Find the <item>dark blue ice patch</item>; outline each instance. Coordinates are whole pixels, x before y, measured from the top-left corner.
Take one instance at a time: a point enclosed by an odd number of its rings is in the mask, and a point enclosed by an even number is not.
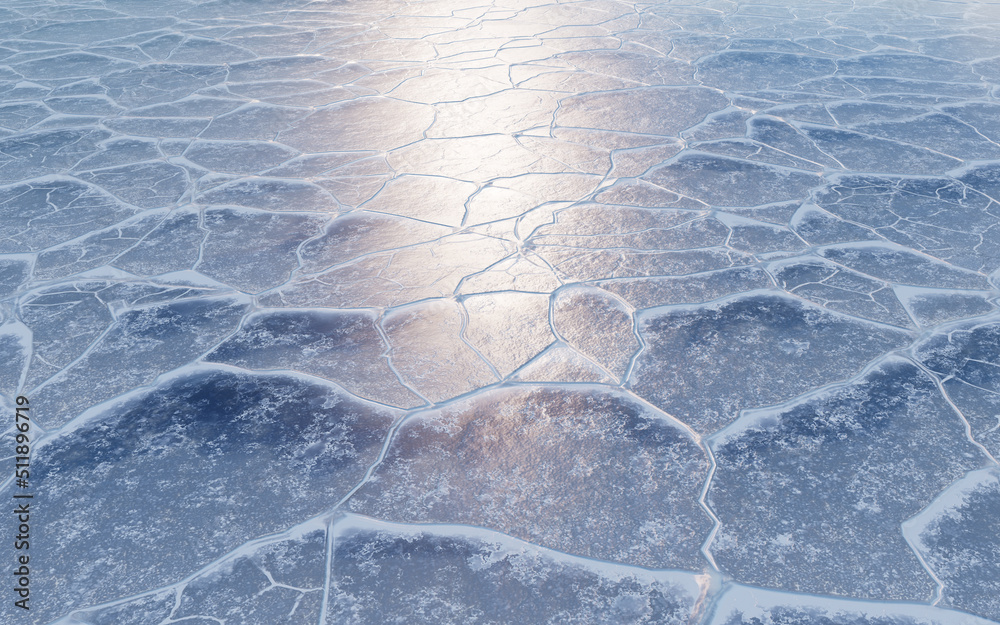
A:
[[[83,159],[73,167],[74,171],[85,171],[120,166],[147,161],[159,160],[163,155],[158,148],[158,142],[153,139],[149,139],[126,137],[116,137],[101,143],[99,151]]]
[[[869,229],[841,218],[822,210],[810,210],[808,208],[795,215],[792,221],[792,228],[796,234],[813,246],[852,241],[861,241],[878,240],[878,234]]]
[[[143,208],[169,207],[176,203],[189,188],[188,172],[183,168],[173,164],[156,161],[150,161],[97,170],[79,174],[80,178],[110,192],[128,203]]]
[[[775,264],[770,268],[774,277],[786,291],[805,298],[830,309],[848,314],[898,326],[907,327],[913,323],[900,303],[889,284],[819,259],[810,258],[801,262],[789,261]]]
[[[866,261],[873,275],[904,283],[951,288],[961,285],[983,288],[986,282],[978,275],[955,273],[960,268],[988,273],[1000,266],[1000,236],[992,234],[1000,220],[1000,212],[988,198],[950,177],[915,177],[860,175],[837,176],[814,196],[816,204],[849,223],[871,226],[868,236],[853,236],[855,240],[879,236],[927,255],[923,256],[898,248],[879,252],[873,247],[866,253],[882,255],[882,261]],[[824,223],[822,232],[808,223],[795,224],[798,231],[804,225],[811,242],[821,243],[852,239],[849,225],[839,223],[835,229]],[[928,256],[953,264],[932,268]],[[977,170],[972,170],[966,177],[974,177]],[[940,279],[930,278],[935,274],[941,275]]]
[[[937,59],[922,55],[898,54],[878,54],[862,55],[852,58],[838,60],[836,64],[839,74],[847,76],[864,76],[893,77],[940,81],[951,83],[978,83],[982,79],[969,69],[968,65],[947,60]]]
[[[139,625],[154,621],[167,620],[188,624],[227,619],[233,619],[240,623],[272,623],[286,625],[317,622],[322,601],[326,564],[326,532],[322,529],[294,528],[291,532],[265,542],[248,546],[199,572],[181,586],[167,589],[109,605],[84,610],[71,614],[72,618],[90,625]]]
[[[922,601],[931,594],[935,586],[899,531],[900,524],[918,513],[946,486],[983,462],[984,456],[966,437],[962,420],[952,411],[932,380],[909,361],[889,358],[848,384],[810,396],[789,406],[745,414],[746,426],[737,423],[714,445],[717,470],[709,491],[709,503],[723,523],[711,549],[721,569],[745,583],[791,591],[865,598]]]
[[[31,269],[31,264],[29,260],[25,258],[0,258],[0,298],[5,297],[15,292],[19,286],[23,284],[29,277]]]
[[[175,581],[251,539],[274,532],[331,508],[357,483],[374,460],[397,412],[358,401],[335,387],[285,375],[257,375],[204,368],[194,373],[176,376],[147,391],[109,407],[34,452],[32,481],[46,493],[46,513],[38,519],[37,532],[50,537],[47,548],[39,553],[39,566],[50,572],[32,589],[50,598],[43,613],[54,616],[72,607],[90,605]],[[76,593],[62,594],[56,589],[71,580],[82,585]],[[98,559],[104,566],[89,566]],[[69,523],[74,531],[62,531]]]
[[[839,167],[838,163],[825,154],[809,139],[783,120],[767,116],[758,115],[749,119],[747,129],[747,136],[755,140],[787,153],[825,167]]]
[[[100,608],[73,613],[71,617],[90,625],[139,625],[150,620],[158,622],[168,619],[176,604],[176,598],[174,590],[167,590],[157,593],[145,595],[128,601]],[[190,621],[185,625],[192,625]]]
[[[934,335],[918,346],[915,352],[918,358],[931,369],[943,377],[955,376],[977,386],[1000,393],[1000,324],[995,321],[965,324],[948,332]]]
[[[37,123],[51,115],[52,111],[46,106],[40,103],[30,102],[18,103],[8,104],[0,106],[0,127],[12,130],[23,130]]]
[[[195,265],[199,257],[201,244],[208,234],[199,227],[200,215],[196,207],[186,207],[173,210],[149,232],[138,241],[127,251],[114,259],[113,265],[136,275],[145,276],[153,276],[175,271],[185,270]],[[169,253],[162,252],[169,249]]]
[[[967,492],[953,505],[947,506],[943,513],[932,520],[920,537],[925,555],[944,584],[944,590],[941,605],[972,612],[994,620],[1000,620],[1000,516],[1000,480],[995,470],[991,476]]]
[[[1000,141],[1000,105],[992,102],[968,102],[960,105],[941,108],[944,112],[961,120],[973,127],[980,133],[992,141],[996,142]]]
[[[62,43],[71,42],[85,44],[92,44],[104,37],[109,40],[116,39],[149,31],[151,32],[173,25],[177,20],[167,17],[122,17],[118,14],[110,18],[106,17],[99,19],[84,19],[53,23],[34,28],[24,33],[22,37],[27,40],[46,41]]]
[[[87,52],[69,52],[49,57],[15,64],[14,68],[29,80],[40,81],[69,78],[85,78],[97,75],[102,75],[134,66],[133,63]]]
[[[763,616],[752,616],[741,610],[735,610],[724,620],[720,620],[720,625],[925,625],[938,624],[934,621],[900,615],[878,615],[866,614],[860,611],[852,613],[844,610],[833,611],[820,608],[790,606],[776,606],[765,609]],[[752,613],[757,614],[760,610],[755,608]]]
[[[702,433],[712,432],[735,420],[740,410],[785,400],[824,383],[842,379],[876,357],[909,341],[907,333],[803,304],[798,299],[759,293],[701,306],[654,309],[640,314],[639,331],[647,345],[635,362],[630,384],[633,391]]]
[[[50,178],[30,183],[24,183],[0,188],[0,221],[3,225],[3,233],[0,237],[0,253],[32,252],[41,250],[117,223],[137,213],[138,209],[128,206],[96,187],[71,179],[60,179]]]
[[[242,290],[257,292],[280,285],[287,280],[292,270],[298,266],[297,251],[302,242],[314,236],[327,220],[321,216],[297,213],[276,213],[247,209],[206,209],[200,227],[209,233],[199,261],[195,267],[199,272]]]
[[[480,537],[448,536],[439,529],[421,532],[418,527],[398,526],[407,533],[393,533],[381,524],[370,530],[359,530],[336,538],[327,616],[331,623],[394,623],[398,614],[411,614],[411,622],[456,625],[463,623],[655,623],[665,625],[682,625],[691,619],[694,597],[667,578],[658,579],[651,573],[637,569],[634,574],[620,569],[606,572],[529,546],[516,546],[504,536],[504,543],[494,542],[486,532]]]
[[[878,121],[855,126],[856,130],[883,138],[928,148],[963,160],[994,159],[1000,157],[1000,147],[979,133],[975,128],[948,115],[934,113],[905,121]]]
[[[698,61],[696,77],[705,84],[725,89],[740,90],[766,89],[775,87],[796,85],[806,80],[833,74],[836,70],[836,63],[831,59],[804,55],[774,52],[725,51]]]
[[[44,251],[38,254],[33,273],[37,279],[48,280],[71,276],[106,264],[118,255],[141,240],[163,217],[163,211],[158,211],[151,214],[145,213],[105,230],[94,232],[75,240]]]
[[[19,326],[12,323],[2,323],[9,320],[0,318],[0,360],[6,364],[0,370],[0,394],[6,397],[12,398],[16,396],[22,374],[27,365],[30,355],[27,341],[23,340],[21,332],[24,326]],[[11,425],[15,421],[12,416]],[[13,449],[13,442],[10,447]]]
[[[210,361],[241,364],[263,359],[279,362],[289,358],[301,357],[303,351],[326,351],[336,346],[350,355],[363,350],[373,342],[377,344],[377,350],[381,353],[385,348],[375,327],[375,318],[372,313],[357,311],[316,310],[312,311],[276,311],[256,314],[247,319],[239,332],[207,356]]]
[[[80,160],[96,151],[99,143],[112,135],[108,131],[99,129],[73,129],[44,130],[26,133],[0,139],[0,182],[8,182],[24,180],[38,177],[48,174],[60,174],[72,167]]]
[[[843,95],[856,98],[858,91],[869,97],[881,95],[880,99],[888,103],[911,104],[934,104],[938,102],[988,97],[989,85],[980,81],[960,83],[930,80],[922,78],[905,78],[845,76],[839,79],[849,88]]]
[[[246,310],[246,300],[239,297],[227,296],[186,299],[127,310],[120,312],[114,325],[92,345],[85,355],[60,372],[57,378],[46,386],[47,410],[38,420],[49,427],[61,424],[78,415],[85,409],[151,381],[160,374],[188,363],[203,353],[235,328]],[[95,384],[94,379],[101,379],[101,384]]]
[[[830,113],[839,125],[849,125],[881,121],[898,121],[919,116],[929,111],[926,107],[890,104],[865,101],[846,101],[825,105]]]
[[[975,320],[952,325],[945,332],[935,333],[915,347],[914,354],[923,364],[933,371],[943,380],[942,384],[949,397],[962,412],[969,424],[973,438],[982,444],[995,456],[1000,456],[1000,431],[998,419],[1000,412],[1000,324],[993,320]]]
[[[989,283],[982,274],[950,265],[899,246],[867,243],[832,246],[818,250],[821,256],[860,272],[893,283],[944,288],[956,288],[989,289]]]
[[[674,162],[651,171],[643,177],[655,184],[716,206],[756,206],[806,196],[810,188],[820,185],[823,179],[818,175],[797,170],[787,169],[714,155],[694,153],[686,153],[677,158]]]
[[[809,125],[803,125],[803,130],[806,135],[820,150],[836,159],[846,170],[893,173],[904,171],[915,174],[940,174],[961,164],[959,159],[934,152],[929,149],[847,130]]]
[[[919,50],[925,54],[956,61],[969,61],[991,57],[1000,56],[1000,44],[995,37],[986,37],[975,34],[952,34],[945,30],[946,36],[924,39],[919,41]]]
[[[957,179],[970,187],[992,198],[996,198],[1000,197],[1000,163],[983,163],[981,164],[976,164],[955,172]]]

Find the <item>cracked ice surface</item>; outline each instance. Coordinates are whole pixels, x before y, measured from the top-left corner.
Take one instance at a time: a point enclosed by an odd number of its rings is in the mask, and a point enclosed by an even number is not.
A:
[[[72,624],[423,623],[987,624],[1000,622],[1000,464],[1000,8],[992,2],[670,0],[641,4],[604,0],[355,0],[14,1],[0,10],[0,403],[10,415],[17,395],[30,397],[33,420],[32,622]],[[0,456],[13,467],[13,428],[6,426]],[[5,599],[0,622],[24,616]],[[0,497],[18,489],[9,475]]]

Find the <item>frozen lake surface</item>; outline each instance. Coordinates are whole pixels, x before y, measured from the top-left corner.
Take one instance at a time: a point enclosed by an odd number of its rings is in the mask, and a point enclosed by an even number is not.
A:
[[[1000,3],[917,0],[674,0],[637,4],[607,0],[350,0],[10,1],[0,7],[0,390],[5,471],[13,469],[15,397],[31,399],[32,610],[21,611],[4,583],[0,622],[69,625],[696,623],[704,625],[943,625],[1000,622]],[[3,571],[15,563],[10,514],[1,522]],[[21,492],[9,473],[0,497]]]

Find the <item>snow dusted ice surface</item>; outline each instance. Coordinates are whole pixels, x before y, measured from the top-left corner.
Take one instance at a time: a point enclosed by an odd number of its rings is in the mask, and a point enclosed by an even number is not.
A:
[[[13,0],[0,7],[0,403],[11,416],[16,395],[29,396],[34,424],[31,613],[0,600],[0,621],[83,625],[419,623],[699,623],[707,625],[907,625],[1000,623],[1000,4],[969,2],[667,0],[659,3],[438,0],[276,0],[52,2]],[[13,428],[0,437],[5,466],[13,468]],[[15,562],[13,544],[3,539],[3,570]],[[8,501],[17,488],[11,476],[0,487]]]

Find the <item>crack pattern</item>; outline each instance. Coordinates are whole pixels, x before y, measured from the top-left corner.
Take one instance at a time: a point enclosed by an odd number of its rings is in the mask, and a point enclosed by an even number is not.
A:
[[[0,8],[0,357],[0,408],[24,394],[37,406],[32,481],[45,495],[32,618],[61,625],[428,622],[791,624],[821,622],[879,625],[1000,622],[1000,464],[1000,14],[990,2],[671,0],[641,4],[609,0],[229,0],[176,2],[15,0]],[[0,434],[5,451],[13,448],[13,428]],[[4,601],[0,621],[20,616]]]

